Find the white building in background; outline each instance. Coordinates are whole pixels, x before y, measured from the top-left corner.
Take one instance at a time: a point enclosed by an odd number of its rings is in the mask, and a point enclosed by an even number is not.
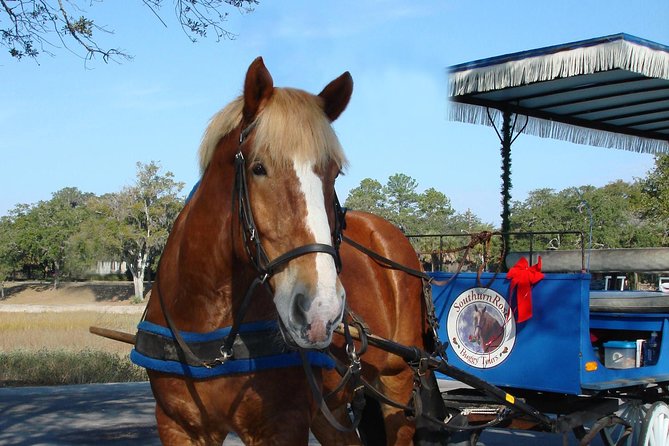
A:
[[[98,261],[96,267],[95,273],[99,275],[121,274],[125,274],[127,270],[126,262],[113,260],[111,261]]]

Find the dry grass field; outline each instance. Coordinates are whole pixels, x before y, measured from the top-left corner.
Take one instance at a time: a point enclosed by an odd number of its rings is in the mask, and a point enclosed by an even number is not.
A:
[[[27,283],[5,284],[5,298],[0,301],[0,353],[6,361],[0,368],[0,381],[16,381],[15,375],[26,375],[25,371],[10,372],[8,363],[22,364],[30,360],[51,356],[53,361],[59,362],[88,360],[102,362],[115,358],[126,368],[129,364],[127,359],[131,349],[130,345],[100,337],[89,332],[89,327],[94,326],[134,333],[143,311],[143,305],[130,303],[133,293],[132,284],[122,283],[89,282],[85,283],[65,283],[55,290],[47,283]],[[25,380],[34,383],[42,378],[33,377]],[[62,368],[57,363],[50,366],[56,369]],[[38,373],[49,375],[47,370]]]
[[[11,284],[5,288],[5,299],[0,301],[0,351],[54,349],[61,349],[74,351],[88,349],[100,350],[114,353],[129,354],[131,346],[116,341],[112,341],[89,333],[89,326],[98,326],[133,333],[141,317],[143,306],[131,304],[132,284],[116,283],[92,282],[94,283],[64,283],[56,291],[48,284],[33,283],[29,284]]]

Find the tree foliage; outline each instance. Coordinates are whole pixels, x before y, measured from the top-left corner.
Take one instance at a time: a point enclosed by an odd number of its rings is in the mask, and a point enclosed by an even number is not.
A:
[[[30,275],[35,271],[39,271],[45,276],[51,277],[56,288],[62,275],[71,276],[77,265],[69,256],[70,237],[77,232],[81,222],[87,218],[86,205],[92,194],[83,193],[73,186],[56,192],[49,201],[41,201],[34,205],[17,205],[11,213],[0,222],[0,263],[5,266],[1,269],[8,275],[20,268]]]
[[[160,254],[173,223],[183,204],[182,199],[178,195],[184,184],[175,181],[171,172],[162,173],[159,165],[152,162],[148,164],[138,163],[136,183],[118,192],[98,197],[89,193],[84,193],[73,187],[63,189],[53,194],[52,199],[32,205],[19,204],[8,215],[0,220],[0,282],[10,277],[50,278],[56,286],[61,277],[82,278],[92,274],[98,261],[119,260],[126,262],[135,280],[136,294],[142,297],[144,273]]]
[[[643,217],[648,220],[650,224],[654,226],[661,239],[657,242],[662,246],[669,246],[669,153],[655,157],[655,166],[645,179],[641,180],[641,212]]]
[[[368,178],[362,180],[359,186],[350,190],[349,194],[344,204],[347,208],[369,212],[380,216],[390,221],[402,229],[405,233],[413,235],[420,234],[442,234],[450,232],[486,230],[492,229],[490,225],[485,224],[469,210],[462,214],[457,213],[452,207],[450,199],[443,193],[433,188],[429,188],[422,192],[418,192],[418,182],[407,174],[397,173],[389,177],[385,185],[376,180]]]
[[[100,47],[98,38],[100,33],[110,33],[105,25],[99,25],[85,6],[91,7],[100,0],[0,0],[0,42],[9,52],[12,57],[19,59],[26,57],[35,59],[42,53],[52,54],[54,49],[62,46],[76,54],[82,49],[86,60],[100,55],[105,62],[111,59],[129,59],[130,55],[119,49]],[[218,40],[235,38],[233,34],[222,27],[228,16],[226,9],[233,8],[247,12],[251,11],[257,0],[173,0],[174,11],[182,29],[193,42],[212,33]],[[140,0],[162,23],[161,8],[166,4],[166,0]]]
[[[511,230],[523,232],[533,231],[537,232],[546,231],[553,233],[535,239],[539,244],[536,249],[573,249],[580,248],[582,243],[579,237],[571,236],[561,236],[558,231],[578,231],[584,234],[586,247],[599,248],[608,248],[654,246],[658,241],[655,229],[642,217],[641,210],[642,189],[638,182],[630,183],[619,180],[602,187],[586,186],[568,188],[558,192],[551,189],[538,189],[531,192],[526,200],[513,203],[511,209]],[[529,241],[516,240],[512,246],[516,249],[527,249]]]
[[[448,197],[443,193],[433,188],[429,188],[422,192],[418,192],[418,181],[400,172],[389,177],[385,185],[375,180],[368,178],[362,180],[359,186],[351,190],[345,202],[345,206],[352,209],[370,212],[389,220],[410,236],[411,243],[424,261],[432,264],[443,263],[443,252],[469,242],[468,234],[492,230],[492,225],[484,224],[470,209],[461,215],[454,210]],[[464,234],[464,237],[440,237],[444,234]],[[454,256],[450,261],[455,262]]]
[[[126,263],[133,277],[136,298],[143,299],[145,271],[152,266],[161,253],[175,219],[184,203],[178,196],[185,184],[175,181],[172,172],[161,174],[159,165],[153,161],[148,164],[137,163],[137,174],[135,184],[127,187],[118,193],[105,195],[96,202],[96,212],[101,216],[94,228],[100,240],[100,245],[105,251],[113,253]]]

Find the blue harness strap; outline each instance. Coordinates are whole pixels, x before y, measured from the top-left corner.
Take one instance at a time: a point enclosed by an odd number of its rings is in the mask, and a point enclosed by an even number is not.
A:
[[[299,366],[303,363],[298,351],[286,351],[285,343],[276,349],[260,348],[261,355],[255,356],[253,344],[258,344],[258,340],[252,340],[253,336],[262,336],[265,340],[264,344],[268,344],[267,337],[276,334],[277,325],[276,321],[263,321],[244,324],[240,327],[239,336],[240,351],[247,353],[242,353],[240,359],[234,356],[223,363],[210,368],[192,364],[179,360],[174,336],[168,328],[144,320],[138,326],[137,342],[135,348],[131,351],[130,358],[134,364],[151,370],[185,376],[198,379],[289,367]],[[230,326],[207,333],[181,332],[183,339],[194,348],[204,345],[222,345],[230,330]],[[316,351],[307,351],[307,358],[310,366],[330,369],[334,368],[334,361],[328,354]],[[160,339],[159,349],[150,349],[144,345],[152,343],[156,344],[156,339]],[[250,344],[244,342],[244,337],[249,337]]]

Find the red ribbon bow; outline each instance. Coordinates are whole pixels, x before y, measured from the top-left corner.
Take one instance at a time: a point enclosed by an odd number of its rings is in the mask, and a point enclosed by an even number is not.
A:
[[[526,258],[522,257],[517,262],[507,273],[506,278],[511,281],[510,288],[511,294],[515,288],[516,292],[518,311],[517,323],[521,323],[532,317],[532,305],[531,286],[543,279],[544,275],[541,271],[541,258],[539,255],[537,264],[530,266]]]

